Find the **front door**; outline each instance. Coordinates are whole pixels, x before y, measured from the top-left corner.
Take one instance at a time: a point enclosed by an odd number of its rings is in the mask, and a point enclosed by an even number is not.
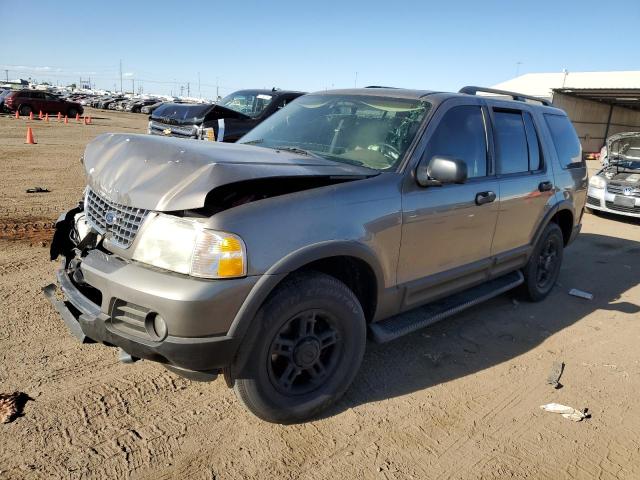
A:
[[[431,121],[426,133],[426,143],[422,157],[429,160],[436,156],[448,156],[464,160],[468,169],[468,180],[463,184],[450,184],[441,186],[421,187],[408,175],[403,191],[403,212],[402,241],[398,271],[398,283],[407,286],[406,306],[422,303],[437,295],[437,290],[446,283],[459,287],[474,283],[483,278],[490,264],[491,246],[497,219],[498,207],[498,181],[492,173],[487,137],[487,112],[480,99],[449,99],[438,110]]]

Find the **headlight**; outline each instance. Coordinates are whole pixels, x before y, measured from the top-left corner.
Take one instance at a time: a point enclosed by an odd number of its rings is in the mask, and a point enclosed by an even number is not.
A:
[[[606,186],[606,180],[599,176],[592,176],[589,181],[589,185],[594,188],[600,189],[604,189]]]
[[[150,218],[142,231],[133,255],[134,260],[168,270],[203,278],[231,278],[245,276],[247,267],[245,246],[241,238],[233,234],[205,229],[199,222],[158,214]]]

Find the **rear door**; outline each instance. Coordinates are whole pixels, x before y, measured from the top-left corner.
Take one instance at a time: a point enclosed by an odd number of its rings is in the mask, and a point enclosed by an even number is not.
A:
[[[521,259],[526,257],[526,252],[545,213],[550,206],[550,200],[555,190],[552,173],[549,162],[545,161],[540,136],[541,127],[537,124],[530,108],[525,104],[516,107],[513,102],[489,102],[492,130],[496,159],[496,172],[500,186],[499,209],[497,225],[492,248],[492,255],[508,254],[512,253]]]
[[[43,107],[42,109],[43,113],[49,113],[53,114],[55,113],[62,112],[61,108],[62,104],[61,100],[53,95],[46,93],[44,93],[45,98],[43,102]]]

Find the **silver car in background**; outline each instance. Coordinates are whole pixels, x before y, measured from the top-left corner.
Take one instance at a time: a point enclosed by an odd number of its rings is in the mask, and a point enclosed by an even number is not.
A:
[[[640,132],[626,132],[614,135],[608,138],[606,144],[602,151],[601,160],[604,166],[598,173],[590,178],[587,201],[587,207],[592,210],[601,211],[633,217],[640,218]]]

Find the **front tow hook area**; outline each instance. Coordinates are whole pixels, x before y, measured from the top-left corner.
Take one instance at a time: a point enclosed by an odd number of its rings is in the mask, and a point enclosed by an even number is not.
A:
[[[93,340],[87,337],[82,330],[77,320],[66,305],[64,301],[58,299],[56,296],[57,284],[51,284],[46,286],[42,289],[43,293],[55,309],[61,316],[66,325],[75,337],[82,343],[93,343]]]
[[[131,364],[136,362],[140,359],[131,355],[121,348],[119,348],[118,355],[118,360],[122,363],[127,364]]]

